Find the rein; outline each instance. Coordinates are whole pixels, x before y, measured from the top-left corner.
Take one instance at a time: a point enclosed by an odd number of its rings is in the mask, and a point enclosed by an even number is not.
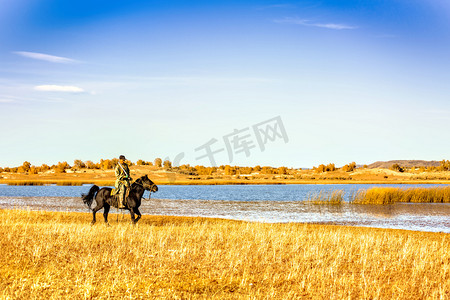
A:
[[[149,187],[148,192],[149,190],[149,195],[148,199],[146,199],[143,197],[141,197],[145,200],[150,200],[153,187],[156,185],[154,183]],[[141,179],[139,178],[132,184],[136,184],[142,186],[144,189],[144,191],[148,189],[140,182],[137,182]]]

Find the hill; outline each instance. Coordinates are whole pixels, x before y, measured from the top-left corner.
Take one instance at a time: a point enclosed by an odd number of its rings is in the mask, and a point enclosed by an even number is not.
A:
[[[378,161],[368,165],[368,168],[389,168],[394,164],[398,164],[399,166],[408,168],[415,167],[427,167],[432,166],[436,167],[440,166],[440,162],[438,161],[413,160],[391,160],[389,161]]]

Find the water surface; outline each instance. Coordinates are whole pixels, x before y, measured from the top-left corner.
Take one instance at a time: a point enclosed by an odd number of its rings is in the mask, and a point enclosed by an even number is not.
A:
[[[335,224],[428,231],[438,231],[450,233],[450,204],[400,203],[389,205],[361,205],[345,203],[340,205],[317,205],[305,202],[309,194],[324,191],[343,190],[347,196],[351,193],[360,189],[366,189],[377,185],[344,184],[342,185],[237,185],[215,186],[159,186],[159,192],[152,194],[152,200],[144,201],[140,209],[143,214],[158,215],[193,216],[213,217],[274,223],[287,222],[331,223]],[[25,208],[36,210],[90,212],[82,202],[79,195],[88,192],[90,185],[80,186],[10,186],[0,185],[0,208]],[[388,185],[403,188],[414,187],[411,185]],[[437,185],[415,185],[413,186],[429,187]],[[112,213],[118,212],[112,208]],[[148,192],[143,196],[148,197]]]

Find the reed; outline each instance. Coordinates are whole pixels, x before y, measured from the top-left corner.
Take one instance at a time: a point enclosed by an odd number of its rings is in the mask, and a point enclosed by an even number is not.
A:
[[[320,191],[319,193],[311,194],[308,197],[307,202],[313,204],[321,204],[338,205],[342,204],[344,201],[344,191],[342,190],[337,190],[330,192],[326,192]]]
[[[49,184],[51,184],[46,182],[37,180],[36,181],[32,180],[11,180],[4,182],[8,185],[17,186],[40,186]]]
[[[450,203],[450,187],[444,186],[446,187],[412,188],[405,188],[407,189],[390,187],[376,187],[365,190],[361,190],[350,196],[350,202],[357,204],[390,204],[398,202],[423,203]]]
[[[448,299],[450,295],[450,241],[448,234],[324,225],[251,223],[227,220],[178,217],[145,216],[135,228],[126,222],[113,221],[110,228],[100,224],[89,226],[91,214],[11,210],[0,210],[0,241],[2,252],[0,259],[0,299],[118,298],[125,299],[160,298],[182,299],[238,299],[340,299],[344,298],[387,299]]]

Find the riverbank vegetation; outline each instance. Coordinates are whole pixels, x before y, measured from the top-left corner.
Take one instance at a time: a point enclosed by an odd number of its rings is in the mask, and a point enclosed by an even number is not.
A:
[[[317,299],[365,298],[370,299],[446,299],[450,297],[450,240],[448,234],[310,224],[268,224],[203,218],[144,216],[137,226],[130,226],[127,220],[111,221],[111,228],[101,224],[90,227],[91,214],[11,210],[0,210],[0,240],[2,251],[0,258],[0,299],[112,298],[200,298]]]
[[[148,174],[156,184],[271,184],[353,183],[450,183],[450,163],[447,159],[440,162],[425,162],[420,166],[414,166],[414,161],[408,161],[409,164],[401,164],[401,161],[397,161],[387,168],[383,167],[388,164],[377,164],[358,166],[354,161],[338,168],[334,163],[322,164],[311,169],[263,166],[238,166],[222,165],[217,167],[193,166],[186,164],[174,167],[170,161],[157,158],[153,162],[140,159],[135,163],[129,161],[132,178],[136,178]],[[20,167],[0,167],[0,184],[21,185],[39,185],[46,184],[69,185],[94,184],[103,185],[114,185],[114,168],[117,163],[117,159],[103,159],[98,162],[75,160],[71,165],[65,161],[52,165],[35,166],[26,160]]]
[[[406,203],[450,203],[450,187],[447,186],[443,187],[412,188],[410,188],[377,187],[359,191],[350,197],[350,202],[358,204],[389,204],[401,202]]]
[[[351,204],[382,204],[405,203],[450,203],[450,186],[439,186],[437,187],[428,187],[424,188],[420,187],[408,188],[380,187],[375,187],[367,189],[361,189],[347,196],[347,202]],[[321,191],[317,193],[309,195],[307,201],[313,204],[344,204],[346,197],[342,190],[333,190],[335,191],[327,192]]]

